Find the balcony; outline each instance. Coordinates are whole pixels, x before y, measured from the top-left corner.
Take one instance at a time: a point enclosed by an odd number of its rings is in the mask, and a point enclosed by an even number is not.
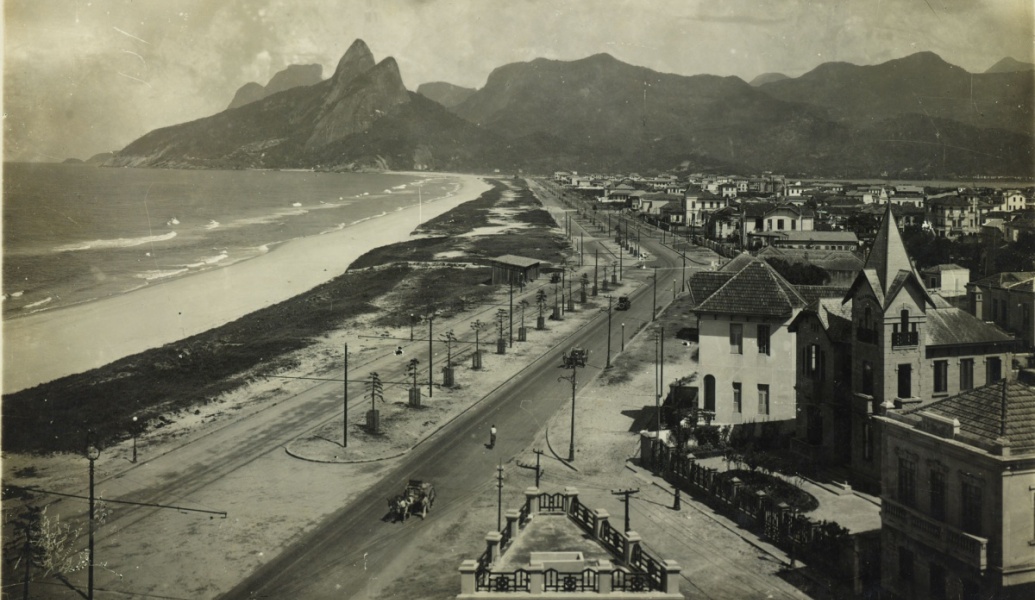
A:
[[[918,344],[918,332],[914,331],[910,331],[908,332],[896,332],[892,334],[892,347],[917,346]]]
[[[987,566],[987,539],[968,534],[951,525],[938,521],[896,502],[883,497],[881,510],[883,522],[900,530],[913,539],[954,558],[969,566],[984,572]]]
[[[856,339],[861,342],[872,344],[877,344],[877,331],[874,329],[868,329],[860,328],[856,330]]]

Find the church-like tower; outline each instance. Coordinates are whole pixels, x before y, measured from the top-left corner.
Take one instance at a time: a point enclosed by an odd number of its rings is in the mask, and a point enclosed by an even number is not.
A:
[[[852,364],[851,433],[852,437],[851,468],[861,479],[877,484],[880,480],[879,432],[874,430],[878,423],[870,417],[888,410],[919,403],[924,394],[921,387],[931,379],[926,372],[924,328],[927,322],[927,311],[935,307],[934,301],[923,285],[908,256],[889,203],[882,222],[862,270],[856,277],[844,300],[852,302]]]

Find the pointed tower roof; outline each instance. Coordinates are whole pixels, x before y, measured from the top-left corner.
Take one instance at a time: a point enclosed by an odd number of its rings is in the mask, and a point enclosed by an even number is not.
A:
[[[934,308],[935,304],[916,272],[907,252],[892,211],[892,205],[889,201],[886,206],[885,214],[863,267],[846,296],[846,300],[851,297],[861,280],[868,281],[884,307],[894,298],[895,292],[909,281],[915,282],[928,303]]]
[[[884,216],[864,265],[864,269],[874,269],[881,284],[882,290],[886,292],[899,271],[913,271],[913,267],[901,238],[891,207],[891,203],[888,203]]]

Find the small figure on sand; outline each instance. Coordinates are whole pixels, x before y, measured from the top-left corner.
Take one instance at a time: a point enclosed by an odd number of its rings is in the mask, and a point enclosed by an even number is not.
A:
[[[490,436],[489,449],[494,448],[496,440],[496,436],[497,432],[496,426],[493,424],[490,429]]]

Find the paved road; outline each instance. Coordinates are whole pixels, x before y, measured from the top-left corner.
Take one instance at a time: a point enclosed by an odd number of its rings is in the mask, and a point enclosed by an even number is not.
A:
[[[562,351],[576,344],[590,349],[590,365],[577,374],[580,388],[598,373],[606,361],[608,334],[607,312],[603,313],[484,400],[476,408],[428,440],[402,460],[397,469],[347,507],[330,516],[325,522],[226,594],[225,598],[350,598],[368,595],[368,588],[396,575],[382,571],[383,565],[391,565],[394,557],[413,547],[429,544],[438,533],[431,522],[411,521],[404,529],[382,522],[386,512],[385,498],[398,492],[411,477],[437,482],[436,508],[444,507],[483,490],[486,478],[501,460],[505,462],[528,446],[550,416],[571,402],[571,387],[557,383],[557,376],[568,373],[558,368]],[[612,312],[611,335],[612,353],[617,352],[620,341],[616,319],[650,321],[653,293],[649,284],[633,294],[633,307],[627,312]],[[644,238],[644,246],[653,249],[658,267],[675,269],[678,258]],[[486,433],[493,422],[502,433],[495,450],[487,453],[484,448]],[[536,191],[551,201],[540,187]],[[591,252],[594,246],[587,242],[586,250]]]

